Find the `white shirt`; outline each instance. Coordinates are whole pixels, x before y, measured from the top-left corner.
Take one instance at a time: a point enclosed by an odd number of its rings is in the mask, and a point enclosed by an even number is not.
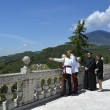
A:
[[[70,59],[66,57],[67,58],[54,58],[54,61],[59,62],[65,63],[62,65],[65,67],[66,67],[66,71],[64,68],[63,72],[65,73],[66,72],[68,74],[72,74],[72,68],[71,67],[67,67],[65,66],[71,66],[71,60]]]
[[[71,63],[72,65],[71,64],[72,68],[72,73],[76,73],[79,72],[78,67],[78,63],[74,55],[72,53],[70,56]]]

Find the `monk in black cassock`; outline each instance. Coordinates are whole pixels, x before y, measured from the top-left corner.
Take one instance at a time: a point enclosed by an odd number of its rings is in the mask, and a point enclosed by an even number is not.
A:
[[[84,88],[92,91],[96,89],[96,81],[95,68],[96,67],[95,58],[92,57],[92,53],[90,52],[87,53],[87,58],[84,65],[85,69],[84,80]]]

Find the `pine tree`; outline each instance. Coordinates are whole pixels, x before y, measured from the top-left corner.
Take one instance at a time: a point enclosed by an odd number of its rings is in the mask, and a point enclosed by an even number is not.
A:
[[[73,33],[74,35],[70,37],[69,36],[70,41],[69,44],[73,44],[74,46],[73,45],[73,50],[75,54],[77,57],[81,57],[81,61],[83,61],[85,56],[86,50],[85,49],[89,47],[88,40],[88,38],[85,34],[86,29],[85,26],[85,21],[84,20],[80,20],[80,22],[79,20],[76,28],[74,32]]]

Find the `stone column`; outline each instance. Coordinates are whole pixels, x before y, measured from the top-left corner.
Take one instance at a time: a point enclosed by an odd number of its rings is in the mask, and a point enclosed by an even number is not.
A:
[[[45,79],[45,82],[43,86],[44,94],[45,99],[46,98],[50,96],[50,91],[49,86],[47,82],[47,79]]]
[[[41,80],[39,80],[38,83],[38,91],[37,89],[38,94],[38,98],[39,100],[44,98],[44,92],[41,86]]]
[[[36,101],[38,98],[38,94],[37,90],[38,88],[38,84],[36,79],[33,79],[34,86],[33,84],[34,90],[34,100]]]
[[[51,78],[50,91],[51,89],[51,95],[55,95],[56,93],[56,88],[54,82],[54,78]]]
[[[0,110],[3,110],[3,104],[0,104]],[[2,87],[1,83],[0,85],[0,89]],[[0,100],[1,102],[1,98],[0,96]]]
[[[15,105],[15,107],[20,106],[22,106],[22,93],[23,95],[22,90],[22,81],[18,81],[20,82],[17,82],[17,97],[18,98],[14,99]]]
[[[59,93],[61,92],[60,83],[59,77],[57,77],[56,88],[56,92]]]
[[[8,90],[6,94],[5,93],[6,100],[7,98],[6,105],[6,110],[9,110],[15,108],[14,103],[12,100],[13,96],[11,88],[13,85],[12,83],[9,83],[5,85],[8,87]]]

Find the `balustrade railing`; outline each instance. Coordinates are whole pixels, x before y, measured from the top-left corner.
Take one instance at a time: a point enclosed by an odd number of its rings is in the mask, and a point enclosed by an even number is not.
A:
[[[34,102],[42,99],[47,98],[53,95],[60,93],[61,89],[61,70],[46,70],[44,71],[34,71],[27,74],[22,73],[18,73],[10,74],[0,75],[0,89],[2,94],[0,94],[0,101],[1,103],[0,110],[8,110],[12,109],[16,107],[22,106],[22,105]]]
[[[32,103],[37,101],[42,100],[49,97],[54,96],[57,94],[61,95],[61,76],[62,70],[58,69],[50,70],[36,71],[32,71],[32,72],[27,69],[29,68],[22,68],[20,73],[9,74],[1,75],[0,76],[0,110],[10,110],[15,108],[20,107],[26,104]],[[81,88],[83,86],[84,72],[84,67],[81,67],[80,70],[80,76],[78,79],[79,84],[79,88]],[[110,65],[104,65],[104,78],[106,79],[110,78]]]

